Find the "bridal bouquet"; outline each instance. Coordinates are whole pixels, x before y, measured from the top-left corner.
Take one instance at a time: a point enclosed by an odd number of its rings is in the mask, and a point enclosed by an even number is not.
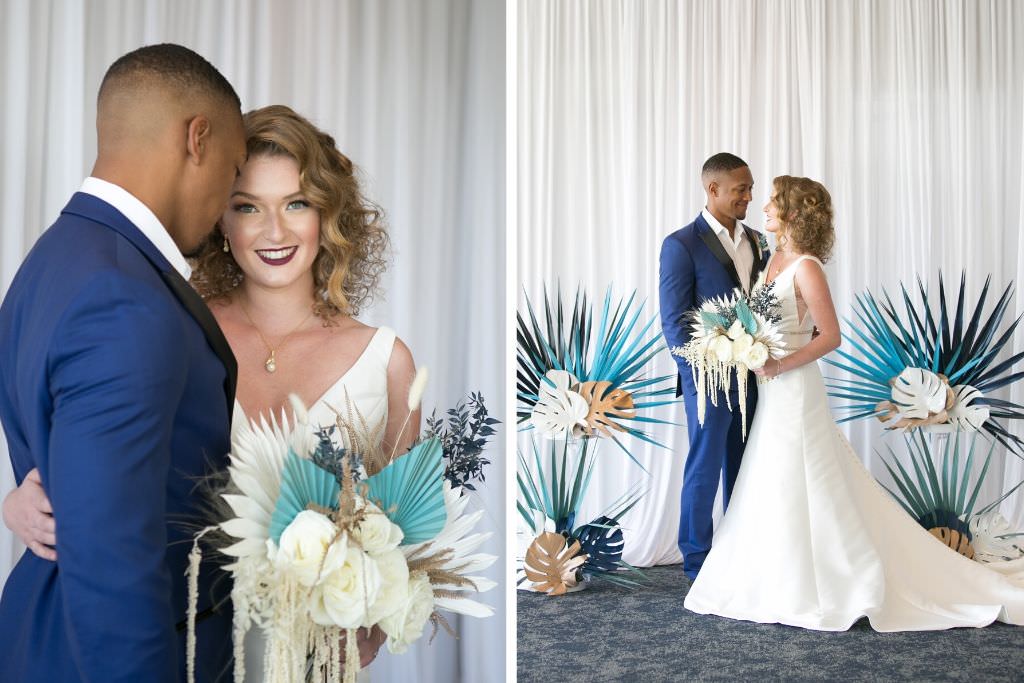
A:
[[[402,652],[423,634],[427,622],[448,627],[439,610],[479,617],[490,616],[492,609],[469,598],[473,593],[493,588],[494,582],[473,574],[493,564],[495,556],[473,553],[490,534],[469,534],[484,512],[465,514],[468,497],[446,479],[442,439],[429,437],[401,456],[385,455],[377,445],[381,425],[372,433],[352,427],[354,419],[325,427],[309,424],[306,409],[292,396],[295,419],[291,425],[285,416],[237,432],[230,459],[229,482],[221,497],[231,511],[216,528],[234,542],[219,549],[234,561],[225,567],[233,577],[235,681],[244,681],[244,634],[254,625],[265,632],[264,680],[306,680],[311,666],[314,680],[354,680],[358,670],[357,629],[377,626],[386,634],[389,651]],[[420,372],[410,394],[409,412],[416,410],[426,376]],[[191,595],[189,651],[194,652],[194,599]],[[349,447],[338,446],[332,437],[337,428],[347,432]],[[192,563],[196,571],[200,560],[198,542],[193,548]]]
[[[780,358],[786,348],[778,325],[781,320],[778,300],[774,292],[774,283],[754,287],[749,296],[737,288],[730,295],[706,300],[696,309],[685,316],[684,324],[690,324],[692,328],[691,339],[686,345],[671,348],[671,353],[686,360],[690,366],[697,389],[698,419],[703,426],[707,396],[716,407],[719,392],[725,393],[728,406],[732,377],[736,377],[744,436],[746,428],[746,397],[747,371],[762,368],[769,358]]]

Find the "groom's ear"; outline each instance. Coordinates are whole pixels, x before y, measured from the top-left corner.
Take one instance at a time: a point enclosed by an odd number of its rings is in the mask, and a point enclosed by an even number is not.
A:
[[[203,114],[198,114],[188,122],[186,143],[187,153],[189,160],[198,165],[208,149],[210,138],[210,120]]]

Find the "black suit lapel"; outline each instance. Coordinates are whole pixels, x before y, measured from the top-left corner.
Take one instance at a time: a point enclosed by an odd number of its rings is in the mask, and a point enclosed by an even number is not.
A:
[[[233,414],[237,377],[237,362],[218,324],[204,301],[181,275],[174,268],[160,273],[182,304],[199,324],[208,342],[224,365],[226,370],[224,388],[227,401],[229,416]]]
[[[765,259],[755,232],[746,226],[744,226],[744,232],[750,244],[754,258],[753,266],[750,274],[749,291],[751,291],[760,273],[763,269],[765,264]]]
[[[726,270],[736,287],[741,287],[741,282],[732,259],[722,245],[717,235],[712,229],[708,228],[707,230],[701,231],[699,236],[720,263]]]

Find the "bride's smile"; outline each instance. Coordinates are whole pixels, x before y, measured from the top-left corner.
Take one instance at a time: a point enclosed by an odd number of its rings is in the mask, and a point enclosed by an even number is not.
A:
[[[299,246],[291,246],[279,249],[272,249],[256,250],[257,255],[266,263],[270,265],[277,266],[283,265],[291,261]]]

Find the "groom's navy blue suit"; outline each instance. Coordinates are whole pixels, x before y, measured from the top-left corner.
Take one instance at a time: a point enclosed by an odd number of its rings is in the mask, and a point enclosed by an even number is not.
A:
[[[744,447],[740,410],[730,411],[723,395],[719,395],[717,407],[707,402],[703,427],[698,422],[696,389],[689,364],[681,358],[674,357],[678,366],[677,395],[683,395],[688,429],[689,447],[684,470],[678,543],[684,559],[684,572],[694,579],[711,547],[713,506],[721,480],[723,499],[727,505],[738,472]],[[760,247],[760,233],[743,226],[754,256],[752,273],[740,275],[716,234],[701,214],[694,222],[671,234],[663,241],[660,257],[659,302],[663,333],[669,348],[685,345],[691,338],[691,326],[683,317],[707,299],[731,293],[740,283],[740,276],[751,286],[767,260],[768,252]],[[751,376],[748,386],[748,419],[752,417],[756,403],[756,383]],[[729,400],[732,406],[739,406],[735,383]]]
[[[0,682],[137,682],[184,680],[185,570],[198,515],[197,478],[226,466],[236,371],[235,360],[209,310],[142,232],[110,204],[90,195],[77,192],[27,256],[0,309],[0,413],[16,478],[20,483],[32,468],[38,468],[56,520],[57,562],[48,562],[27,551],[8,578],[0,602]],[[230,667],[230,609],[227,605],[198,625],[197,679],[211,680]],[[221,570],[207,565],[201,574],[199,608],[202,613],[230,592]]]

